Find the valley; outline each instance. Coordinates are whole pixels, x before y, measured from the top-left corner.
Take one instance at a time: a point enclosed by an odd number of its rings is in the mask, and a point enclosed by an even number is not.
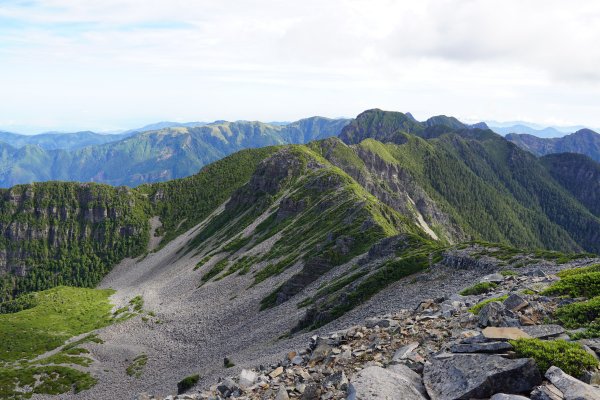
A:
[[[571,154],[538,158],[482,126],[468,126],[453,118],[440,116],[420,123],[407,113],[367,110],[329,137],[303,137],[299,143],[244,149],[206,165],[194,176],[125,188],[93,183],[44,182],[17,186],[0,191],[0,284],[3,314],[8,327],[46,303],[32,294],[66,290],[98,292],[107,297],[93,308],[101,325],[83,325],[58,341],[15,355],[0,347],[2,367],[14,374],[26,368],[40,368],[39,360],[50,359],[50,367],[71,368],[57,372],[67,383],[43,385],[24,378],[3,381],[0,390],[25,397],[61,393],[63,398],[129,398],[143,392],[164,397],[175,392],[182,378],[199,374],[197,388],[206,389],[223,377],[280,360],[292,349],[302,349],[314,334],[324,334],[362,323],[367,318],[413,308],[428,299],[448,298],[494,272],[509,270],[523,276],[541,269],[547,274],[597,263],[600,250],[600,215],[596,204],[597,162]],[[98,339],[58,351],[63,360],[52,359],[67,336],[78,336],[92,332]],[[47,328],[46,336],[61,330],[59,326]],[[71,349],[80,347],[81,361]]]

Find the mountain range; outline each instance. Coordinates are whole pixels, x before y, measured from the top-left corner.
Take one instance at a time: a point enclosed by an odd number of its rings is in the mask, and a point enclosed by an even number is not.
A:
[[[107,183],[113,185],[126,185],[131,186],[189,176],[196,172],[203,166],[241,149],[281,144],[304,143],[313,140],[336,135],[348,121],[314,117],[279,126],[247,121],[229,122],[222,121],[198,126],[193,123],[173,127],[171,123],[160,123],[148,128],[162,127],[157,130],[130,132],[118,135],[103,135],[86,132],[71,134],[53,134],[30,136],[10,134],[0,134],[0,187],[9,187],[16,184],[54,180]]]
[[[510,134],[506,135],[506,139],[516,144],[520,147],[538,156],[560,153],[577,153],[586,155],[595,160],[600,162],[600,134],[588,129],[583,129],[574,133],[558,138],[542,138],[527,134]]]
[[[61,285],[115,290],[113,316],[120,324],[101,330],[103,343],[93,357],[104,366],[92,370],[100,377],[92,397],[119,397],[114,388],[163,391],[200,367],[203,377],[214,376],[233,363],[223,355],[233,354],[237,359],[260,360],[266,353],[278,351],[278,342],[299,335],[359,314],[367,308],[388,301],[379,294],[408,290],[411,281],[404,279],[437,266],[451,276],[456,269],[486,265],[487,253],[516,268],[534,263],[562,262],[591,258],[600,253],[599,164],[585,156],[569,153],[537,157],[482,125],[467,125],[450,116],[437,116],[420,123],[409,114],[372,109],[350,121],[313,118],[278,127],[255,122],[232,123],[220,122],[198,127],[178,127],[136,134],[115,143],[76,150],[100,161],[103,181],[130,184],[162,180],[132,188],[93,183],[51,182],[26,184],[0,190],[0,308],[13,311],[14,317],[35,309],[44,296],[56,297]],[[37,341],[24,343],[22,353],[0,352],[0,362],[22,361],[21,374],[40,375],[33,359],[58,346],[39,345],[39,340],[52,334],[33,326],[30,333]],[[137,379],[125,377],[122,369],[143,355],[154,365]],[[185,175],[205,164],[198,173],[181,179],[166,180]],[[445,287],[451,281],[442,274],[437,286]],[[82,177],[87,173],[83,163],[74,168]],[[463,253],[467,249],[476,249],[477,257]],[[140,172],[132,179],[130,164]],[[18,150],[32,153],[32,145]],[[61,369],[58,376],[73,376]]]

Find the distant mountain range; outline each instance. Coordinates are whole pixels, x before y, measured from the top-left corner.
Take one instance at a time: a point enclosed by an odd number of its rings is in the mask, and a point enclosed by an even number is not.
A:
[[[125,133],[114,135],[103,135],[90,132],[83,132],[72,134],[46,134],[31,136],[4,133],[0,134],[0,187],[8,187],[17,184],[43,181],[60,180],[108,183],[114,185],[136,186],[140,184],[161,181],[188,176],[196,172],[203,166],[242,149],[287,144],[298,144],[337,135],[350,120],[314,117],[279,126],[254,121],[218,122],[194,126],[201,123],[177,124],[186,126],[169,126],[178,123],[163,122]],[[156,127],[160,129],[147,131],[143,129]]]
[[[600,162],[600,134],[588,129],[583,129],[574,133],[558,138],[542,138],[528,134],[510,134],[506,135],[506,139],[516,144],[520,147],[538,156],[561,153],[577,153],[586,155],[595,160]]]
[[[571,126],[544,126],[533,123],[519,121],[505,122],[491,121],[487,121],[487,124],[492,131],[504,136],[511,133],[522,134],[528,134],[543,138],[552,138],[561,137],[574,132],[584,129],[589,129],[586,127],[581,125]]]

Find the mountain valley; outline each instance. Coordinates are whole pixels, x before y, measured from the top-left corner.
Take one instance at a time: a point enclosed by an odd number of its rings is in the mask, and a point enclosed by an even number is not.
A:
[[[525,277],[540,270],[549,275],[568,268],[591,266],[600,261],[599,163],[576,153],[535,156],[482,125],[466,125],[451,117],[439,116],[420,123],[409,114],[372,109],[351,120],[309,119],[281,126],[252,123],[217,123],[199,127],[180,127],[136,134],[115,143],[75,150],[79,161],[85,154],[103,164],[101,182],[130,185],[115,187],[97,183],[47,182],[24,184],[0,190],[0,327],[27,324],[19,319],[46,307],[53,311],[69,298],[85,297],[91,311],[104,315],[94,324],[79,316],[80,324],[57,342],[43,340],[61,327],[27,326],[40,342],[18,344],[24,349],[19,355],[0,347],[0,368],[19,378],[0,382],[0,394],[39,398],[62,392],[62,398],[133,398],[144,391],[162,398],[174,392],[183,378],[200,374],[193,385],[206,390],[220,377],[283,359],[290,350],[304,348],[311,336],[348,328],[371,317],[414,308],[427,299],[448,298],[492,273],[506,271]],[[60,387],[39,379],[41,368],[50,368],[67,383]],[[65,175],[59,179],[90,180],[85,168],[72,168],[81,178]],[[39,148],[41,164],[46,164],[48,151]],[[97,339],[77,343],[94,330]],[[15,330],[3,329],[0,338],[7,339]],[[60,151],[50,157],[57,163],[66,152]],[[139,173],[123,174],[134,166]],[[26,145],[19,152],[35,151]]]

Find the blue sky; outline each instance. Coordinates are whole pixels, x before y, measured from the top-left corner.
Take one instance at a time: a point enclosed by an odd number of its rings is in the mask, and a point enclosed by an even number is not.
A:
[[[416,1],[370,0],[289,1],[277,0],[214,1],[192,0],[151,1],[147,0],[92,0],[0,1],[0,129],[30,133],[48,130],[68,131],[86,129],[107,131],[135,127],[161,120],[190,121],[224,119],[292,120],[313,115],[352,116],[370,107],[411,112],[419,118],[444,113],[466,120],[524,120],[550,125],[586,125],[600,128],[600,5],[598,1],[518,0],[428,0]]]

